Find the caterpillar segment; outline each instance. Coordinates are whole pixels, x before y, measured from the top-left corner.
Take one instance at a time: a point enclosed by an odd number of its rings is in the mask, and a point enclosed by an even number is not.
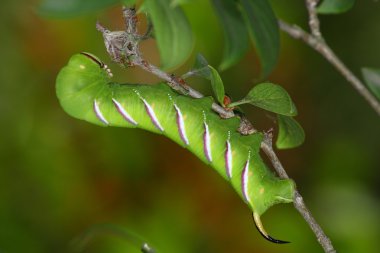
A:
[[[194,154],[201,160],[212,167],[223,177],[227,180],[252,211],[255,223],[261,235],[266,239],[275,243],[287,243],[283,241],[274,239],[267,234],[261,222],[260,217],[268,208],[275,204],[292,202],[295,188],[293,181],[288,179],[282,179],[275,177],[262,160],[259,154],[260,145],[263,137],[261,133],[257,133],[247,136],[243,136],[236,131],[239,125],[239,118],[222,119],[210,109],[214,99],[209,97],[196,99],[180,95],[163,83],[152,85],[119,84],[112,82],[110,72],[104,68],[105,64],[93,55],[86,53],[73,55],[67,66],[62,69],[57,77],[56,88],[58,98],[64,110],[73,117],[101,126],[140,128],[159,134],[165,135]]]

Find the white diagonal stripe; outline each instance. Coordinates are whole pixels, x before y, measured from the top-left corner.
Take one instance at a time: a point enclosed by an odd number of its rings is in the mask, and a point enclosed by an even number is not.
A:
[[[98,119],[102,121],[103,123],[107,125],[109,124],[108,122],[103,115],[101,111],[97,101],[96,100],[95,98],[94,103],[94,110],[96,115]]]
[[[242,180],[243,195],[246,201],[246,202],[250,203],[249,192],[249,171],[250,157],[250,153],[249,151],[248,160],[247,160],[243,171]]]
[[[228,178],[231,178],[232,176],[232,161],[233,157],[232,156],[232,152],[231,145],[229,140],[227,140],[226,145],[227,147],[225,156],[226,162],[226,169]]]
[[[130,123],[135,125],[139,125],[138,124],[130,115],[121,104],[122,103],[119,103],[116,99],[112,98],[112,100],[117,108],[118,111],[123,117],[124,118]]]
[[[204,148],[206,157],[209,162],[212,162],[211,142],[210,132],[209,131],[209,127],[205,121],[204,123],[204,127],[205,129],[203,141],[204,141]]]
[[[161,125],[153,109],[150,105],[146,100],[142,98],[142,100],[144,103],[147,109],[147,111],[150,117],[154,124],[160,131],[164,131],[164,129]]]
[[[181,139],[183,140],[186,145],[189,145],[189,141],[186,134],[186,131],[184,119],[181,111],[177,105],[175,103],[174,106],[177,113],[177,124]]]

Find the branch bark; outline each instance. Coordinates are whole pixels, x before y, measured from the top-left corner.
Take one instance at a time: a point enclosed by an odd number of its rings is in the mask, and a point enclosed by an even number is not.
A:
[[[333,246],[331,241],[324,232],[320,225],[317,222],[306,205],[301,194],[296,189],[294,200],[294,206],[302,216],[309,226],[314,233],[318,241],[326,253],[337,253]],[[261,147],[268,157],[272,163],[276,171],[281,178],[289,178],[285,170],[273,149],[271,142],[271,139],[267,139],[262,142]]]
[[[291,25],[285,22],[280,20],[279,23],[280,29],[295,39],[301,40],[318,52],[350,83],[354,88],[366,101],[374,110],[380,117],[380,102],[376,98],[367,88],[363,82],[351,72],[349,68],[344,64],[324,40],[320,32],[317,32],[318,36],[314,35],[315,31],[310,34],[305,31],[299,27],[295,25]],[[310,28],[316,30],[315,23],[310,21]]]
[[[117,31],[113,33],[98,23],[96,28],[102,32],[105,42],[107,50],[113,61],[128,66],[137,66],[166,81],[170,87],[182,94],[195,98],[202,98],[203,94],[192,88],[181,78],[169,74],[161,70],[156,66],[143,59],[139,50],[139,41],[141,41],[141,36],[137,32],[136,27],[127,27],[132,25],[135,26],[137,22],[131,22],[136,20],[136,12],[132,9],[123,8],[123,12],[127,26],[125,32]],[[300,193],[296,190],[294,198],[294,207],[298,210],[309,225],[326,253],[336,253],[333,247],[330,240],[325,234],[312,215],[306,206]],[[272,142],[272,135],[267,133],[264,140],[261,145],[261,147],[270,160],[279,177],[284,178],[289,178],[279,159],[273,149]],[[239,130],[243,135],[252,134],[256,131],[250,121],[243,116]],[[234,112],[227,110],[214,102],[211,108],[223,118],[229,118],[235,116]],[[119,47],[122,40],[126,48],[123,50]],[[110,43],[112,39],[116,40],[116,47]]]
[[[309,25],[311,32],[315,38],[322,39],[322,36],[320,30],[320,24],[317,13],[316,8],[319,2],[319,0],[306,0],[305,3],[306,3],[306,7],[308,11],[309,19]]]
[[[156,66],[148,62],[140,57],[137,57],[133,63],[141,68],[166,81],[170,87],[182,94],[187,95],[194,98],[201,98],[205,96],[196,90],[187,85],[184,80],[176,77],[165,72],[161,70]],[[232,111],[228,111],[219,105],[215,103],[212,104],[212,109],[219,114],[222,118],[230,118],[234,116],[234,114]]]

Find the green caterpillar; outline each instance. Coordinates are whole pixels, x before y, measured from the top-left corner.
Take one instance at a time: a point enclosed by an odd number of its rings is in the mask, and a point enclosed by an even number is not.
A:
[[[260,144],[263,136],[260,132],[247,136],[243,136],[236,131],[240,121],[238,117],[227,119],[222,119],[210,109],[214,99],[208,97],[199,99],[195,99],[181,95],[175,92],[165,83],[154,85],[145,85],[119,84],[111,81],[112,75],[107,66],[96,57],[88,53],[73,55],[68,64],[59,73],[56,83],[56,90],[59,101],[65,111],[73,117],[101,126],[140,128],[156,133],[165,135],[183,147],[188,149],[204,162],[212,167],[223,177],[228,180],[236,191],[252,210],[255,223],[259,231],[267,240],[277,243],[287,243],[270,237],[263,228],[260,217],[268,208],[275,204],[292,202],[295,190],[293,181],[276,178],[266,166],[259,155]]]

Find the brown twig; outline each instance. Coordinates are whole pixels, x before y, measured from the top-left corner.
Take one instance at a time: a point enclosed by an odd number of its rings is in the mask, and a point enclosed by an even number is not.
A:
[[[319,2],[319,0],[306,0],[306,7],[308,11],[309,19],[309,25],[311,32],[315,38],[320,39],[322,39],[322,36],[320,30],[320,24],[317,13],[316,8]]]
[[[153,28],[153,24],[150,19],[149,21],[148,19],[147,28],[145,32],[145,34],[143,34],[140,38],[140,40],[144,40],[148,39],[152,37]]]
[[[194,98],[201,98],[205,96],[193,88],[192,88],[183,83],[175,77],[163,71],[157,67],[150,63],[145,60],[137,58],[135,62],[134,61],[135,65],[136,65],[149,72],[166,81],[170,87],[179,92],[182,94],[184,94]],[[225,110],[224,108],[219,105],[215,103],[212,104],[212,109],[224,118],[230,118],[234,116],[234,113],[230,111]]]
[[[143,59],[139,50],[140,35],[138,35],[136,29],[127,28],[125,32],[119,31],[111,32],[99,24],[98,23],[97,29],[102,32],[108,52],[113,60],[128,66],[137,66],[166,81],[170,87],[182,94],[195,98],[199,98],[203,97],[203,94],[188,86],[184,80],[169,74],[159,69],[159,68]],[[294,207],[300,212],[315,234],[319,242],[327,253],[331,253],[335,252],[328,237],[324,233],[322,229],[315,220],[305,204],[301,195],[296,191],[294,199]],[[289,178],[286,172],[273,149],[272,144],[272,138],[271,134],[265,134],[265,140],[262,142],[261,147],[271,161],[276,172],[282,178]],[[256,131],[248,119],[241,115],[241,125],[238,130],[243,134],[251,134]],[[226,109],[213,102],[212,109],[222,117],[227,118],[233,117],[235,116],[234,112]],[[134,20],[135,11],[134,13],[125,8],[123,10],[126,20]],[[123,52],[114,52],[119,49],[120,41],[123,41],[125,48]],[[116,37],[117,48],[110,45],[110,41]],[[134,22],[126,22],[127,26],[130,24],[136,25]],[[134,31],[131,33],[127,32],[129,31]]]
[[[294,206],[302,216],[306,222],[307,222],[314,233],[318,241],[323,248],[326,253],[335,253],[336,251],[333,246],[329,237],[325,234],[323,230],[312,215],[310,211],[307,207],[300,193],[296,189],[294,200]],[[268,138],[262,142],[261,147],[268,157],[272,163],[276,171],[281,178],[289,178],[285,170],[273,149],[272,144],[271,138]]]
[[[280,29],[288,34],[292,37],[296,39],[300,39],[312,48],[321,54],[330,64],[334,66],[339,73],[345,78],[370,105],[374,109],[376,113],[380,116],[380,102],[376,98],[367,88],[361,80],[352,73],[333,51],[325,41],[319,31],[320,30],[315,27],[319,26],[319,20],[317,25],[313,22],[310,21],[310,26],[313,32],[310,34],[305,31],[299,27],[295,25],[290,25],[285,22],[280,20],[279,23]],[[313,34],[317,32],[317,35]]]

